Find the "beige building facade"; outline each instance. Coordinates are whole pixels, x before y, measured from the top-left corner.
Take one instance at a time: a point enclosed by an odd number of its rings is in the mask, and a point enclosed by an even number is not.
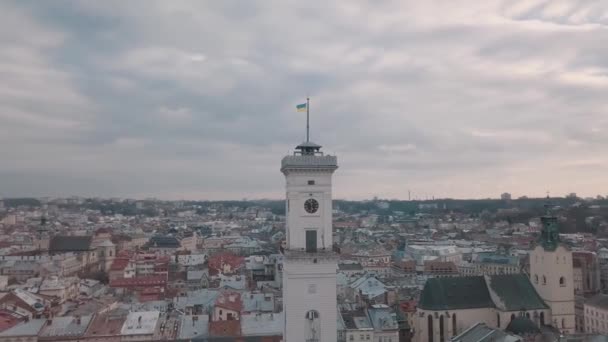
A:
[[[599,334],[608,335],[608,295],[603,294],[599,294],[585,301],[584,306],[584,327],[585,333],[594,334]]]

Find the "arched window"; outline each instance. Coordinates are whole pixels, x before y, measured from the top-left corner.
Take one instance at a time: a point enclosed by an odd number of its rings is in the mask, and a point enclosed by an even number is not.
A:
[[[563,287],[566,286],[565,280],[565,276],[564,278],[563,276],[559,278],[559,285]]]
[[[539,280],[539,279],[537,274],[535,274],[534,277],[534,281],[537,285]]]
[[[427,322],[428,338],[428,342],[434,342],[434,338],[433,323],[433,319],[432,315],[429,314],[427,318]]]
[[[547,279],[546,281],[546,276],[543,275],[542,280],[543,281],[543,285],[546,285]]]
[[[444,317],[442,314],[439,319],[440,331],[440,341],[444,341],[445,339],[445,334],[444,321]]]
[[[305,340],[317,341],[319,340],[320,330],[320,325],[319,312],[315,310],[311,310],[306,312],[305,319],[306,325],[305,329],[306,333]]]
[[[500,328],[501,326],[500,318],[500,314],[498,313],[496,314],[497,320],[497,327]]]
[[[456,336],[458,331],[457,326],[457,322],[456,313],[453,313],[452,316],[452,324],[453,336]]]

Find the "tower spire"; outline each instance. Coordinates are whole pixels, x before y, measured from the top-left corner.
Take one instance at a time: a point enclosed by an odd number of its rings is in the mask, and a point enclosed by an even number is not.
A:
[[[547,195],[547,200],[544,205],[545,209],[545,215],[541,217],[542,228],[540,237],[539,241],[543,247],[547,250],[555,250],[560,242],[559,232],[558,221],[557,217],[553,213],[553,207],[554,207],[550,201],[550,199]]]

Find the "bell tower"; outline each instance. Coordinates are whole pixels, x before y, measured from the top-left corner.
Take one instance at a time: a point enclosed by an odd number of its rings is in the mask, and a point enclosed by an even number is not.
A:
[[[530,272],[531,282],[540,296],[551,309],[551,317],[540,316],[540,324],[551,325],[564,333],[575,333],[575,308],[573,278],[572,252],[561,242],[559,234],[558,219],[551,213],[551,206],[546,204],[547,213],[541,217],[542,228],[540,236],[536,246],[530,253]]]
[[[320,145],[307,141],[297,146],[293,154],[282,158],[281,171],[285,176],[286,184],[286,243],[284,252],[283,299],[285,318],[284,341],[324,342],[337,340],[337,315],[336,282],[337,256],[333,251],[332,230],[332,175],[338,167],[336,156],[324,155]]]

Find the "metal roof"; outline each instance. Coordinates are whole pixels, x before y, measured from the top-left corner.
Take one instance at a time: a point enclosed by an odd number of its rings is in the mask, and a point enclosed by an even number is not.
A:
[[[46,322],[46,319],[33,319],[28,322],[15,326],[4,331],[0,333],[0,337],[9,337],[30,336],[37,336],[40,331]]]

